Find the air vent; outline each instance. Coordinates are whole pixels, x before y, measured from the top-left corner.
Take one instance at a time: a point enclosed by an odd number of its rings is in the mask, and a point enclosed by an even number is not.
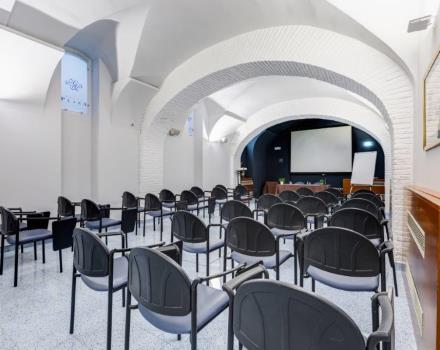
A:
[[[425,258],[425,233],[414,217],[410,212],[408,212],[407,219],[407,225],[411,235],[423,258]]]
[[[426,30],[432,22],[432,17],[433,16],[430,15],[426,16],[415,19],[409,21],[407,31],[409,33],[419,31]]]
[[[417,291],[410,268],[408,264],[406,264],[406,276],[409,290],[413,306],[414,306],[414,311],[416,318],[417,323],[419,327],[420,335],[423,336],[423,311]]]

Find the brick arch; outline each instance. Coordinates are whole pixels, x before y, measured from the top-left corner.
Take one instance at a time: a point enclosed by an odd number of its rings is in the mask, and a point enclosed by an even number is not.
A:
[[[141,188],[147,188],[150,180],[149,172],[141,169],[156,169],[154,174],[161,174],[163,167],[163,143],[154,147],[146,135],[151,134],[150,128],[160,129],[163,133],[171,127],[182,127],[188,111],[194,104],[214,92],[238,82],[254,77],[270,75],[297,76],[320,80],[345,89],[367,100],[377,108],[388,126],[392,141],[393,172],[391,184],[393,197],[393,215],[392,224],[395,235],[395,246],[400,256],[405,252],[408,239],[404,222],[405,205],[404,196],[404,187],[412,181],[411,169],[413,148],[411,133],[413,126],[413,85],[407,73],[390,58],[361,42],[340,34],[314,27],[298,26],[287,26],[260,30],[244,34],[219,43],[202,51],[175,69],[167,78],[159,91],[148,106],[144,119],[141,138],[140,156],[141,172],[140,182]],[[160,161],[152,163],[151,158]]]

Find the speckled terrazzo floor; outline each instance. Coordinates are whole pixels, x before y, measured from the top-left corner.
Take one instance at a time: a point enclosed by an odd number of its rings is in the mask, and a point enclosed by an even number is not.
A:
[[[10,253],[5,256],[4,276],[0,276],[0,350],[24,349],[28,350],[71,349],[105,349],[106,339],[106,294],[91,291],[78,279],[75,333],[71,336],[68,331],[69,326],[72,256],[70,251],[64,252],[64,273],[59,274],[58,254],[51,251],[51,243],[46,243],[46,265],[41,264],[41,246],[39,246],[39,261],[34,261],[32,247],[27,247],[19,259],[19,284],[17,288],[12,288],[13,274],[13,257]],[[159,331],[146,322],[138,312],[132,312],[131,349],[152,349],[157,350],[190,349],[188,336],[183,336],[181,341],[177,341],[176,336]],[[347,312],[367,335],[371,329],[370,293],[351,293],[332,289],[317,283],[316,292],[335,303]],[[395,299],[396,350],[411,350],[416,348],[408,303],[402,271],[398,271],[400,297]],[[226,349],[227,310],[198,334],[198,349]],[[123,349],[125,316],[124,310],[121,306],[121,293],[117,292],[114,298],[112,349]],[[147,237],[129,235],[129,246],[144,245],[159,241],[159,232],[153,232],[151,220],[147,224]],[[184,252],[183,266],[190,276],[195,277],[195,255]],[[281,279],[288,282],[293,282],[293,260],[291,259],[281,268]],[[217,251],[211,254],[211,273],[219,272],[221,265]],[[170,225],[169,220],[165,220],[164,238],[169,240]],[[119,246],[120,241],[117,237],[109,242],[109,246]],[[200,275],[205,271],[204,260],[203,256],[200,260]],[[309,280],[304,287],[310,291]],[[388,285],[392,284],[391,274],[388,279]],[[220,286],[220,281],[215,281],[215,285]]]

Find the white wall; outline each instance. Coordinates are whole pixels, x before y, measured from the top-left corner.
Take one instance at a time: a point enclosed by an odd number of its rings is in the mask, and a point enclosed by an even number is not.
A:
[[[429,66],[440,47],[440,23],[439,12],[436,17],[435,23],[430,27],[429,31],[423,33],[418,52],[419,70],[416,78],[415,109],[414,118],[415,118],[413,135],[408,135],[414,137],[414,184],[435,190],[440,192],[440,146],[427,152],[423,150],[423,81]],[[412,133],[409,129],[408,134]]]

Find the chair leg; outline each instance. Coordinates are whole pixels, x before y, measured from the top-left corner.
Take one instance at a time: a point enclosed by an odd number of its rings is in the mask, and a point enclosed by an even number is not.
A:
[[[197,330],[193,329],[192,329],[190,334],[191,342],[191,350],[197,350]]]
[[[145,237],[146,222],[146,213],[144,213],[143,229],[143,237]]]
[[[63,273],[63,269],[62,258],[62,249],[60,249],[59,252],[59,259],[60,269],[60,273]]]
[[[389,255],[389,259],[392,270],[394,283],[395,293],[396,297],[398,297],[398,288],[396,272],[394,257],[394,253],[392,253]]]
[[[156,231],[156,217],[153,217],[153,230]]]
[[[21,244],[20,248],[21,250],[22,255],[24,252],[24,246],[25,245]]]
[[[125,293],[126,295],[125,291],[125,287],[123,288],[122,289],[122,307],[125,307]]]
[[[198,274],[199,270],[199,256],[196,252],[196,271]]]
[[[209,249],[206,254],[206,276],[209,276],[210,271],[209,267],[210,261],[210,254]],[[208,279],[207,284],[209,287],[209,281]]]
[[[5,236],[2,234],[0,234],[1,238],[1,243],[0,260],[0,275],[4,274],[3,273],[4,254]]]
[[[110,350],[111,348],[111,340],[112,320],[112,306],[113,292],[111,288],[109,288],[108,295],[108,306],[107,325],[107,350]]]
[[[243,348],[243,344],[239,342],[239,350],[242,350]]]
[[[131,315],[131,294],[129,289],[127,289],[126,311],[125,333],[125,341],[124,348],[125,350],[129,350],[130,327]]]
[[[71,305],[70,324],[70,328],[69,333],[73,335],[74,329],[75,307],[76,289],[76,269],[77,268],[73,267],[72,277],[72,281],[71,300]]]
[[[181,334],[178,334],[177,336],[177,340],[180,341],[181,341]]]
[[[315,279],[312,278],[311,280],[312,286],[312,292],[315,292]]]
[[[42,250],[43,264],[45,264],[45,240],[43,240],[42,243]]]
[[[162,242],[163,236],[163,216],[160,216],[160,239]]]
[[[227,350],[233,350],[234,346],[234,342],[233,323],[233,301],[230,297],[228,311],[229,314],[228,317],[228,327]]]
[[[34,260],[37,260],[37,242],[35,242],[33,243],[34,247]]]
[[[15,248],[14,265],[14,287],[17,287],[18,283],[18,256],[19,252],[18,251],[19,245],[16,241]],[[17,235],[18,237],[18,234]]]

